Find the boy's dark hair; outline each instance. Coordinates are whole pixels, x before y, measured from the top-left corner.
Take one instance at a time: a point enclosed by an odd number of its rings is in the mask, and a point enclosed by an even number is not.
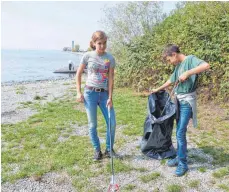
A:
[[[172,56],[172,53],[176,52],[174,53],[180,53],[180,50],[178,46],[174,44],[169,44],[164,48],[162,56],[164,61],[165,61],[167,56]]]

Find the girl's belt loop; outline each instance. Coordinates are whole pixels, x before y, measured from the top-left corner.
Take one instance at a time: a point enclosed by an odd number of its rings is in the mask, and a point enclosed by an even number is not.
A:
[[[103,88],[97,88],[85,85],[87,86],[84,86],[88,89],[93,90],[96,92],[104,92],[107,91]]]

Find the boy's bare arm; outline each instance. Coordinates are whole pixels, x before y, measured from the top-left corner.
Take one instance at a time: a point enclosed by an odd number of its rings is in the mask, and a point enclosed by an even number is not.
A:
[[[210,67],[210,65],[209,64],[205,62],[206,63],[203,63],[196,67],[185,72],[179,77],[179,81],[183,82],[184,81],[188,79],[191,75],[197,74],[209,69]]]
[[[150,92],[152,93],[158,92],[162,90],[163,90],[171,85],[173,83],[169,80],[167,82],[166,80],[166,84],[165,82],[162,86],[158,87],[160,88],[154,89]]]

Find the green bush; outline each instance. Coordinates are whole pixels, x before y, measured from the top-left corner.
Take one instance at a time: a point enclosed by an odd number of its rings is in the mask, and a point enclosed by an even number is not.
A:
[[[147,33],[143,36],[133,39],[130,43],[117,48],[119,49],[118,53],[123,51],[122,55],[115,55],[118,59],[119,64],[117,68],[116,79],[116,84],[119,86],[130,86],[140,91],[147,90],[151,87],[154,88],[165,82],[169,77],[173,70],[172,66],[163,63],[161,59],[161,54],[163,49],[166,44],[171,43],[177,44],[181,49],[182,53],[188,55],[192,54],[210,63],[211,69],[208,71],[200,75],[199,82],[199,90],[198,90],[205,99],[212,99],[217,98],[225,100],[229,99],[229,86],[228,82],[229,78],[229,35],[228,31],[229,27],[229,2],[187,2],[184,7],[176,10],[162,22],[156,26],[154,28],[153,32]],[[113,50],[114,53],[118,51]]]

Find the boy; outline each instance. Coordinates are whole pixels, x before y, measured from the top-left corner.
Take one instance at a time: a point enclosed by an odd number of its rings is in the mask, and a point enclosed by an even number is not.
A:
[[[177,166],[175,173],[176,176],[181,176],[185,174],[188,170],[187,159],[187,146],[186,135],[188,122],[192,117],[194,127],[197,127],[196,112],[196,98],[197,78],[197,74],[209,69],[210,65],[204,61],[199,59],[191,54],[187,56],[181,53],[178,46],[173,44],[168,44],[163,52],[163,59],[169,63],[175,66],[175,69],[169,80],[157,89],[153,89],[152,92],[153,93],[157,92],[166,88],[172,84],[177,82],[177,86],[175,89],[175,94],[178,100],[179,106],[179,119],[177,125],[176,131],[177,145],[177,157],[168,161],[167,164],[169,167]]]

